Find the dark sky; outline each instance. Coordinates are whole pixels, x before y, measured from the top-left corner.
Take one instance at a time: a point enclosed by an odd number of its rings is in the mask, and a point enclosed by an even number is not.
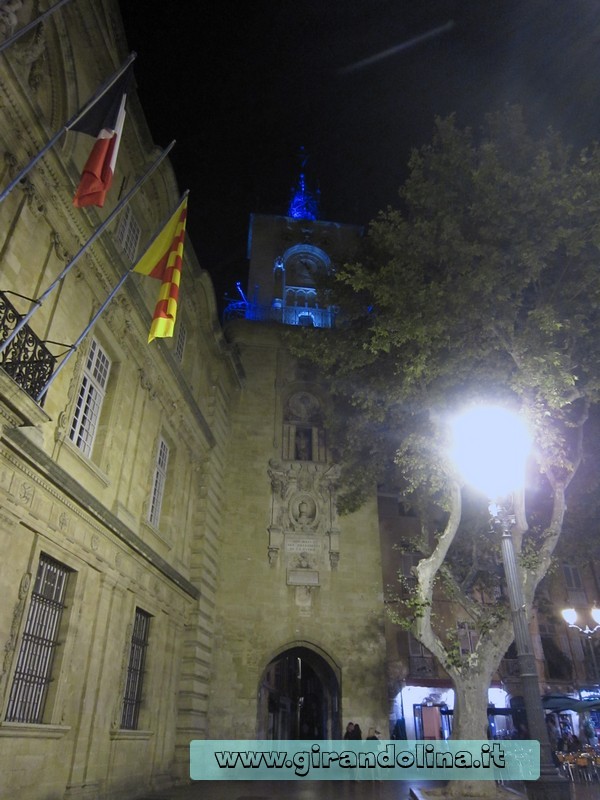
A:
[[[219,301],[225,292],[235,294],[235,280],[246,280],[246,235],[251,212],[284,214],[298,170],[297,152],[303,145],[310,156],[307,177],[321,188],[321,219],[365,225],[384,206],[395,203],[411,149],[431,140],[435,116],[456,112],[459,124],[478,127],[486,113],[508,103],[522,104],[529,124],[540,132],[551,124],[578,148],[600,137],[600,4],[599,0],[282,0],[175,0],[120,1],[130,48],[138,53],[135,69],[138,90],[155,142],[162,147],[177,139],[171,158],[182,190],[190,188],[188,230],[201,263],[212,275]]]

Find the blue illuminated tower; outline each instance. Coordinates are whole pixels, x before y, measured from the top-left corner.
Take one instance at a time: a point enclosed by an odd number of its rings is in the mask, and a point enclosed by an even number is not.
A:
[[[240,299],[230,303],[225,309],[224,321],[241,317],[249,320],[315,327],[328,328],[335,324],[335,309],[317,295],[318,276],[335,268],[336,263],[351,259],[362,233],[362,227],[334,222],[323,221],[319,217],[320,192],[311,190],[306,175],[307,158],[302,148],[299,174],[292,192],[286,215],[251,214],[248,241],[249,275],[247,292],[238,284]]]
[[[320,192],[311,192],[307,187],[305,171],[308,159],[303,146],[299,152],[300,164],[300,173],[296,185],[292,190],[291,198],[288,209],[288,216],[294,219],[315,220],[319,219],[319,206]]]

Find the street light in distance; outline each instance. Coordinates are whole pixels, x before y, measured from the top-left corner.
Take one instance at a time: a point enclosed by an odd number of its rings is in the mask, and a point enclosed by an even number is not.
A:
[[[577,623],[578,617],[577,611],[573,608],[564,609],[561,613],[563,618],[570,628],[573,628],[583,635],[588,641],[593,667],[595,684],[600,683],[600,678],[596,656],[592,638],[596,632],[600,630],[600,609],[594,606],[590,610],[590,615],[596,624],[594,628],[590,628],[587,623],[582,627]]]

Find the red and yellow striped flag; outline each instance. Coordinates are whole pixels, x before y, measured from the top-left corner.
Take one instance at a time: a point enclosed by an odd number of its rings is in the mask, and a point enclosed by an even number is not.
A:
[[[187,215],[187,195],[163,229],[134,268],[134,271],[161,280],[162,282],[149,333],[148,343],[154,339],[173,336],[177,310]]]

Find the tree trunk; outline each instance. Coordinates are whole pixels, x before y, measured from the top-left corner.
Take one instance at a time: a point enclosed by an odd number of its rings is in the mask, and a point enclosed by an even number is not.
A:
[[[459,673],[452,676],[455,690],[453,725],[452,739],[475,740],[488,739],[487,711],[488,705],[488,687],[491,681],[492,675],[483,675],[478,672],[474,675],[471,669],[469,676],[463,676]]]
[[[467,677],[458,672],[452,675],[455,693],[452,740],[488,740],[488,719],[487,715],[488,701],[488,689],[493,675],[470,669]],[[460,781],[450,781],[443,795],[449,798],[497,798],[497,792],[495,781]]]

